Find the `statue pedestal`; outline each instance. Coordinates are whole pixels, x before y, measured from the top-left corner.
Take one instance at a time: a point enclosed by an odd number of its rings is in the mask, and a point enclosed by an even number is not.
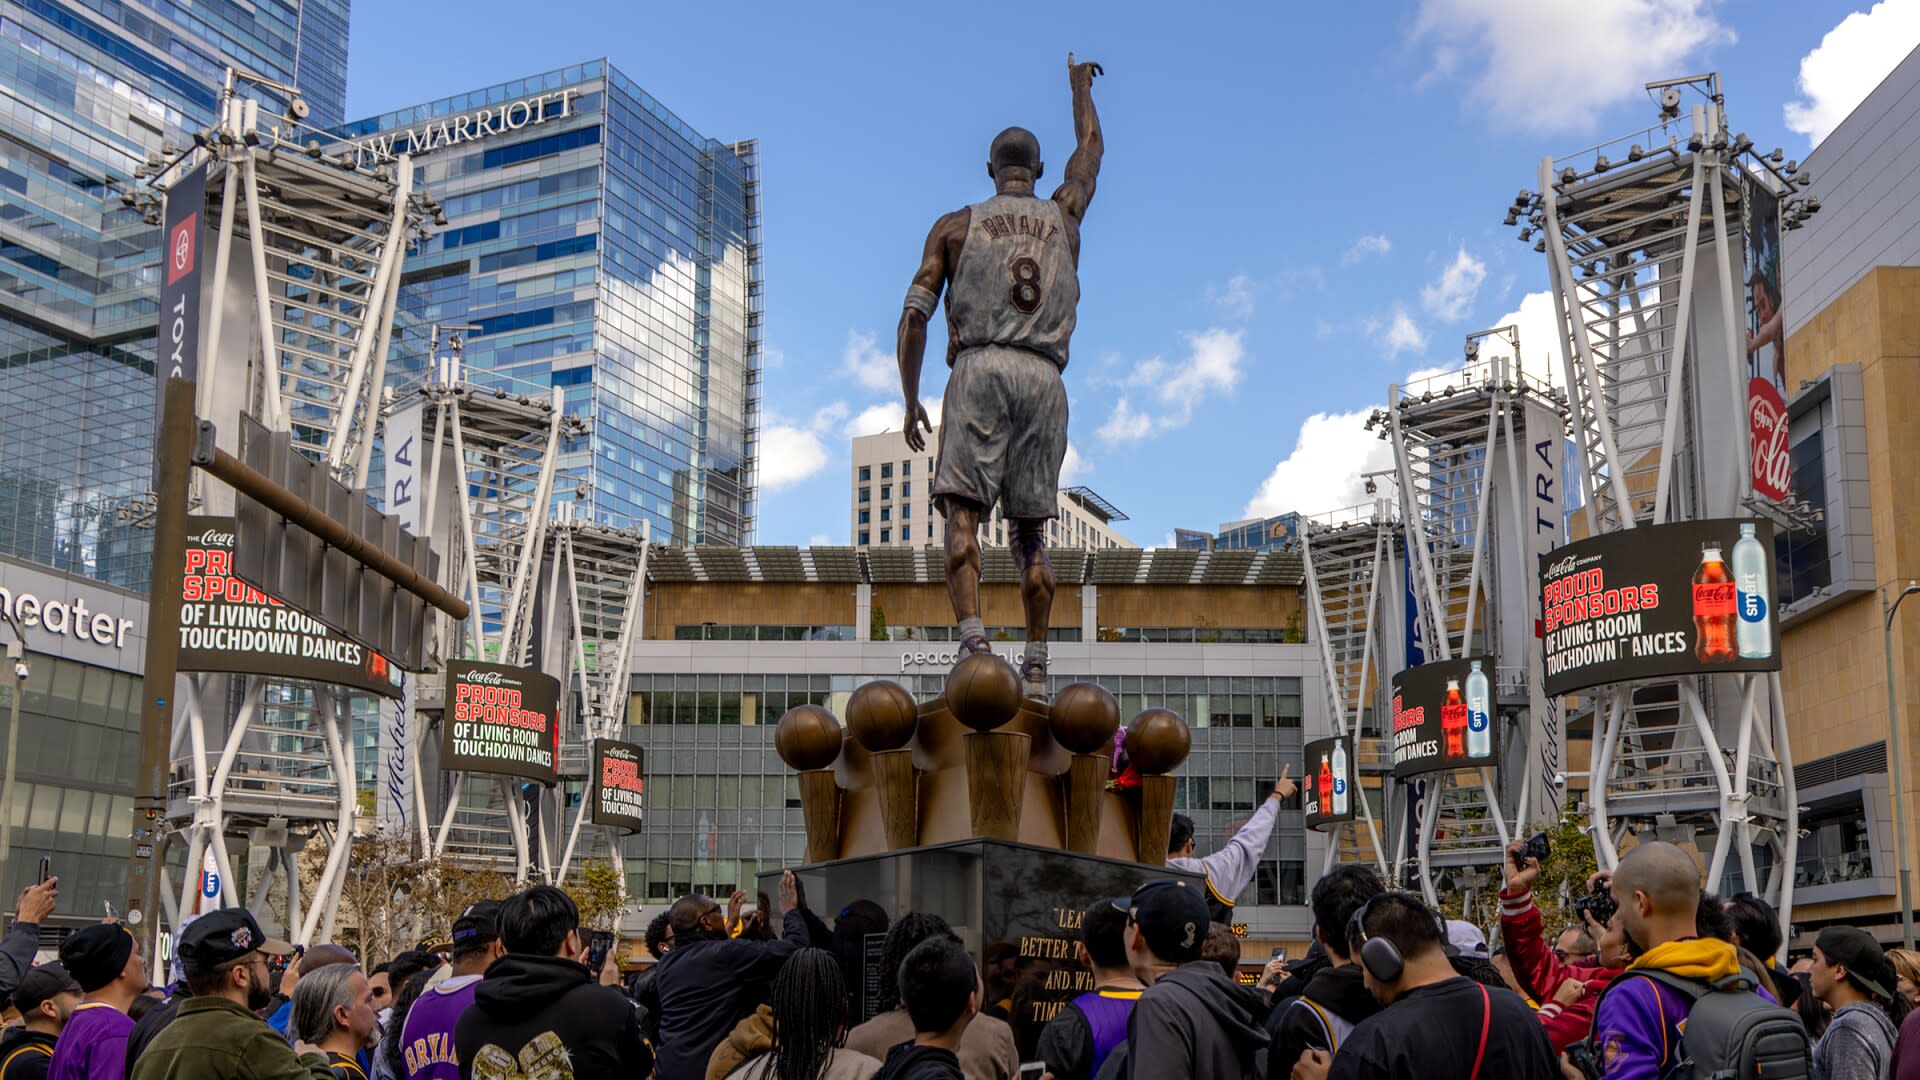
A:
[[[1146,881],[1169,877],[1186,879],[1204,889],[1204,878],[1170,869],[992,839],[972,839],[798,867],[807,906],[832,927],[836,914],[858,899],[876,903],[892,921],[911,911],[934,912],[946,918],[978,961],[987,984],[986,1005],[1010,999],[1017,1045],[1030,1048],[1044,1025],[1064,1003],[1092,988],[1089,974],[1075,960],[1081,914],[1092,903],[1127,896]],[[879,956],[884,934],[870,934],[860,944],[863,970],[859,981],[849,988],[856,998],[855,1024],[872,1016],[884,976]],[[760,874],[757,888],[771,897],[779,896],[779,871]]]

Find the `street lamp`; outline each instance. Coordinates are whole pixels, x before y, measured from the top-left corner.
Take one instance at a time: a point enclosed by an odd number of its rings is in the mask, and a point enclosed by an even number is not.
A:
[[[17,751],[21,699],[30,670],[25,658],[24,641],[19,624],[10,611],[0,613],[11,628],[13,637],[7,646],[8,670],[13,680],[4,772],[4,780],[0,780],[0,868],[8,865],[13,814]]]
[[[1899,897],[1904,948],[1914,950],[1913,900],[1910,889],[1910,873],[1904,793],[1901,789],[1905,779],[1900,721],[1895,680],[1895,669],[1891,639],[1891,627],[1899,606],[1909,596],[1920,591],[1920,582],[1911,582],[1889,604],[1883,591],[1883,642],[1886,666],[1889,719],[1890,773],[1896,834]]]

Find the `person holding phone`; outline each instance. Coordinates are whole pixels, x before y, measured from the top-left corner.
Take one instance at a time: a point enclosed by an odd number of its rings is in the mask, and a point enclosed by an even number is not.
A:
[[[0,944],[0,1000],[5,1000],[18,988],[24,975],[33,968],[40,935],[40,925],[54,912],[58,895],[58,877],[47,874],[47,860],[42,859],[42,874],[39,882],[24,889],[18,899],[13,920]]]

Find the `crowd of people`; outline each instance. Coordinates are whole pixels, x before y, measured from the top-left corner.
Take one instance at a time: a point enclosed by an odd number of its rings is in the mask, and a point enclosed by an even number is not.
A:
[[[1703,891],[1695,858],[1669,843],[1643,842],[1589,883],[1578,922],[1551,936],[1533,892],[1541,867],[1519,842],[1510,849],[1494,938],[1388,885],[1367,865],[1338,865],[1312,888],[1313,948],[1300,961],[1273,960],[1254,986],[1239,981],[1240,942],[1219,919],[1225,860],[1193,860],[1200,877],[1151,880],[1127,896],[1098,899],[1075,916],[1073,996],[1042,1013],[996,982],[1000,958],[989,951],[985,972],[955,929],[936,912],[908,912],[895,919],[865,900],[843,906],[831,927],[809,909],[797,877],[782,875],[779,902],[686,895],[648,925],[646,947],[658,962],[621,986],[617,959],[594,956],[572,899],[547,884],[473,905],[441,936],[367,970],[339,944],[296,948],[267,937],[246,909],[207,912],[185,926],[177,946],[178,980],[155,987],[130,932],[113,921],[82,928],[61,942],[58,961],[34,966],[39,923],[54,911],[58,879],[28,888],[0,948],[0,987],[11,1023],[0,1036],[0,1080],[377,1080],[627,1077],[666,1080],[1305,1080],[1512,1080],[1809,1077],[1819,1080],[1920,1080],[1920,956],[1882,948],[1868,932],[1840,925],[1822,928],[1803,962],[1780,968],[1784,932],[1772,908],[1748,893],[1723,900]]]

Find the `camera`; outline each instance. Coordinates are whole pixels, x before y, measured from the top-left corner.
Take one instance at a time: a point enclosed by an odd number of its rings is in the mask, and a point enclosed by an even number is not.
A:
[[[1546,833],[1540,832],[1527,839],[1513,858],[1516,868],[1524,868],[1527,860],[1544,861],[1551,853],[1551,846]]]
[[[1583,914],[1590,914],[1596,922],[1603,926],[1610,922],[1617,910],[1617,905],[1609,889],[1603,885],[1596,885],[1588,895],[1575,900],[1573,906],[1576,913]]]
[[[1603,1056],[1592,1037],[1572,1043],[1566,1047],[1565,1056],[1570,1065],[1590,1080],[1598,1080],[1605,1075]]]

